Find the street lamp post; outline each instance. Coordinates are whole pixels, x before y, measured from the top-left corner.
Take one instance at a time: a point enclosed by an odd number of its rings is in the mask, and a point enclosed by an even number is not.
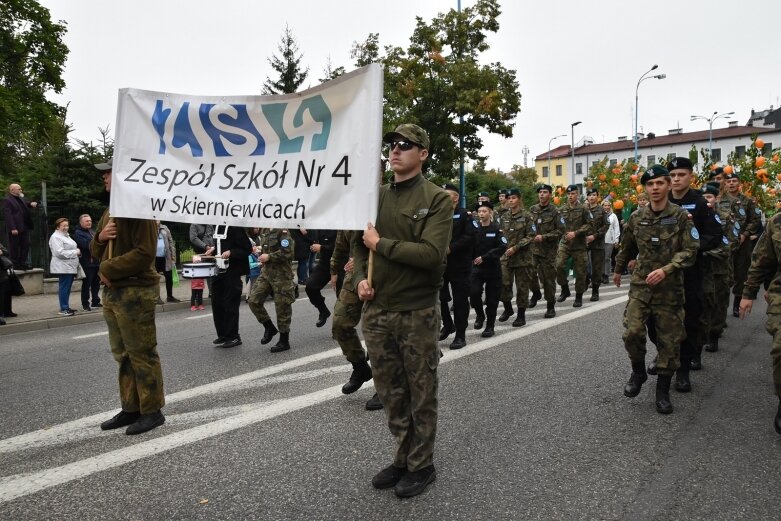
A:
[[[575,161],[574,140],[574,127],[582,123],[578,121],[571,124],[571,167],[570,184],[575,184]]]
[[[646,76],[651,72],[657,69],[659,65],[654,64],[652,68],[641,76],[636,85],[635,108],[634,142],[634,163],[638,164],[638,135],[637,131],[638,125],[638,102],[639,86],[642,81],[651,78],[662,79],[666,78],[666,74],[660,74],[652,76]]]
[[[709,140],[708,155],[709,159],[712,159],[712,134],[713,122],[720,118],[725,118],[729,116],[734,115],[734,111],[717,115],[718,111],[714,111],[711,117],[700,116],[692,115],[690,121],[694,121],[700,119],[708,121],[709,125]]]
[[[551,166],[551,144],[554,140],[562,137],[566,137],[566,135],[562,134],[564,135],[560,135],[553,137],[549,140],[548,153],[548,171],[549,179],[552,179]]]

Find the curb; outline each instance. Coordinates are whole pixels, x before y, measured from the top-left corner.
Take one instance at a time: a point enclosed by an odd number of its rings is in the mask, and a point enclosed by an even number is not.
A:
[[[56,317],[32,320],[15,323],[7,322],[6,326],[0,326],[0,337],[6,335],[46,330],[69,326],[85,324],[104,321],[103,313],[98,311],[92,312],[81,312],[69,317]],[[190,303],[182,301],[178,303],[166,303],[156,306],[156,313],[186,309],[190,309]],[[211,308],[210,304],[206,307]]]

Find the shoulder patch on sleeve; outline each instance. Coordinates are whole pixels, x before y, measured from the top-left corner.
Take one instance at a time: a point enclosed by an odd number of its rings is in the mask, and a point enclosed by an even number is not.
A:
[[[739,208],[739,213],[741,216],[745,216],[746,214],[746,212],[744,208]]]
[[[282,239],[280,242],[281,247],[285,248],[289,247],[290,243],[291,242],[287,239]]]
[[[472,220],[472,223],[475,228],[478,228],[479,226],[477,222],[478,221]]]
[[[532,232],[537,232],[537,228],[535,224],[533,223],[532,222],[531,227]]]
[[[761,215],[761,209],[758,207],[756,207],[755,210],[756,215]]]
[[[691,235],[695,240],[699,240],[700,236],[698,231],[696,227],[692,227],[691,231]]]
[[[724,245],[728,245],[729,243],[728,237],[724,236],[722,237],[722,241]]]
[[[508,242],[506,237],[502,236],[501,238],[501,242],[504,244],[508,244],[506,243]]]
[[[718,213],[715,214],[715,219],[717,223],[722,224],[722,221]]]
[[[561,224],[566,224],[565,220],[563,216],[561,216],[560,219]]]

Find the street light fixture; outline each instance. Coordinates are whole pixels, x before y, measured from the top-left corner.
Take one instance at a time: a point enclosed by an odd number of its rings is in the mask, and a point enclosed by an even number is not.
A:
[[[551,138],[549,141],[548,152],[548,169],[549,179],[552,180],[551,165],[551,144],[553,140],[563,137],[567,137],[565,136],[567,135],[563,134]]]
[[[637,131],[638,123],[638,95],[640,82],[650,78],[662,79],[666,78],[666,74],[660,74],[652,76],[646,76],[650,73],[658,68],[658,64],[654,64],[652,68],[642,75],[638,81],[636,86],[635,107],[635,117],[634,140],[634,163],[638,164],[638,135]]]
[[[572,159],[571,163],[572,163],[571,167],[570,184],[575,184],[575,162],[574,139],[574,127],[582,123],[580,120],[571,124],[571,138],[572,142],[571,147],[571,155]]]
[[[712,159],[712,132],[713,122],[720,118],[725,118],[729,116],[734,115],[734,111],[717,115],[718,111],[714,111],[711,117],[700,116],[692,115],[690,121],[694,121],[700,119],[708,121],[709,125],[709,140],[708,155],[709,159]]]

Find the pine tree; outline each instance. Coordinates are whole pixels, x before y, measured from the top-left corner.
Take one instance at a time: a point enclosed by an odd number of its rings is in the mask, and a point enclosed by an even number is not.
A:
[[[303,54],[300,53],[294,37],[289,27],[287,25],[278,48],[278,50],[281,56],[275,54],[269,59],[269,63],[273,69],[279,73],[279,78],[273,82],[268,76],[265,82],[262,90],[262,94],[267,95],[275,94],[292,93],[296,92],[306,79],[309,72],[309,68],[302,70],[301,65]]]

